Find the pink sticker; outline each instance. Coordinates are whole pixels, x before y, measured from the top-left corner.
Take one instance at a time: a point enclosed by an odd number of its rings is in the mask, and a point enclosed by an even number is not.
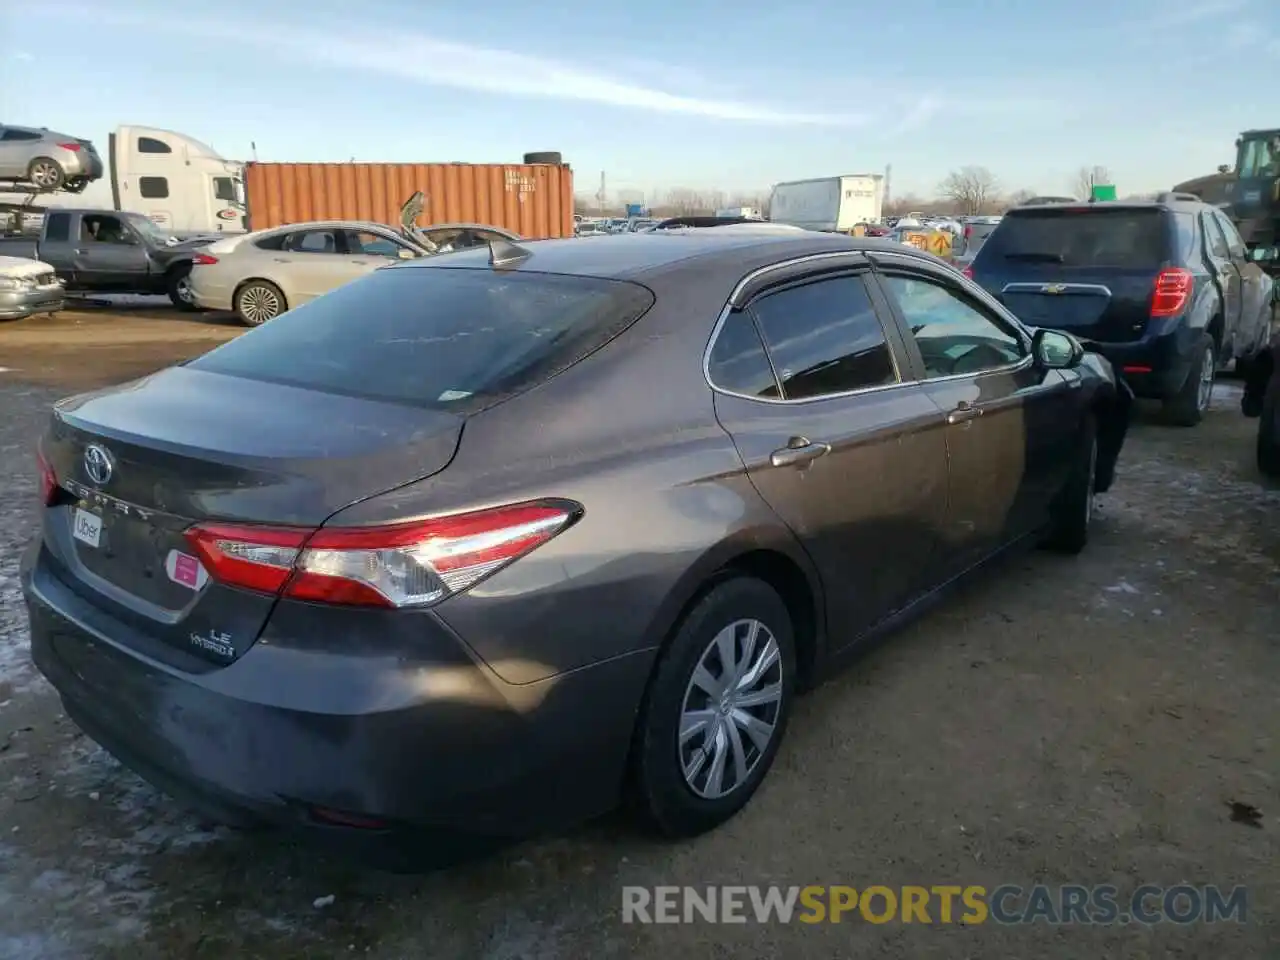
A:
[[[170,579],[179,584],[195,590],[202,588],[207,580],[207,573],[197,557],[175,550],[171,550],[166,559],[166,571]]]

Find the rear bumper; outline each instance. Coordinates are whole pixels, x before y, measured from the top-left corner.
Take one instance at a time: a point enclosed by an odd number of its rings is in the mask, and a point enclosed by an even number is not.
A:
[[[56,312],[65,306],[65,290],[60,284],[55,287],[26,289],[22,290],[0,290],[0,320],[9,320],[20,319],[38,314]]]
[[[1091,342],[1091,348],[1105,356],[1129,385],[1137,398],[1166,399],[1177,393],[1184,384],[1194,361],[1194,353],[1201,331],[1189,327],[1183,318],[1151,321],[1141,339],[1129,342]]]
[[[383,618],[281,601],[262,639],[233,664],[196,673],[179,670],[120,643],[120,623],[64,584],[38,540],[24,555],[20,579],[30,615],[33,660],[61,695],[69,716],[118,759],[163,790],[215,819],[241,826],[273,824],[390,868],[442,864],[545,830],[556,829],[608,810],[619,798],[633,724],[652,654],[630,655],[526,685],[505,684],[430,612]],[[398,631],[399,656],[389,653],[387,630]]]
[[[104,166],[100,157],[89,155],[84,150],[76,151],[58,149],[56,158],[62,166],[65,174],[68,178],[94,180],[100,179],[104,173]]]
[[[235,288],[233,284],[220,282],[215,278],[207,276],[208,270],[196,265],[190,275],[190,286],[194,304],[202,309],[220,311],[230,311],[234,309],[233,303]]]

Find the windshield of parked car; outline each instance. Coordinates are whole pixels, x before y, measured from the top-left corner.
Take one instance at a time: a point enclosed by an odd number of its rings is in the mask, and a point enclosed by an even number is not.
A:
[[[460,412],[475,411],[535,386],[588,355],[636,321],[654,302],[649,289],[630,282],[526,272],[499,273],[482,268],[383,268],[296,308],[189,363],[190,368],[338,394]]]
[[[1009,212],[981,246],[977,257],[984,262],[997,257],[1009,262],[1035,262],[1060,264],[1066,266],[1096,266],[1140,269],[1155,268],[1167,257],[1163,214],[1160,208],[1086,206],[1053,208]]]

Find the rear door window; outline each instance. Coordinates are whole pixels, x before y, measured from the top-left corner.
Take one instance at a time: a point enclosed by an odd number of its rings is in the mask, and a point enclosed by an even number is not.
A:
[[[310,388],[324,392],[466,413],[479,410],[537,385],[593,352],[638,320],[655,301],[648,288],[630,282],[516,271],[499,274],[489,270],[433,267],[383,268],[301,305],[191,362],[188,367],[232,376]]]
[[[746,397],[775,399],[779,397],[778,383],[752,318],[746,312],[735,310],[726,317],[711,351],[708,364],[708,374],[712,384],[719,389]]]
[[[997,259],[1010,263],[1044,263],[1075,267],[1093,266],[1128,269],[1157,269],[1167,258],[1165,218],[1162,209],[1122,207],[1111,209],[1079,206],[1010,212],[982,245],[978,255],[984,263]]]
[[[851,275],[809,282],[764,295],[751,304],[750,309],[756,318],[786,400],[809,399],[897,383],[898,377],[885,332],[868,293],[863,276]]]
[[[331,229],[314,229],[290,233],[284,249],[294,252],[322,253],[335,254],[339,251],[337,236],[338,231]]]
[[[1221,229],[1232,257],[1238,259],[1244,259],[1247,253],[1245,245],[1237,229],[1230,219],[1220,210],[1214,210],[1212,214]]]
[[[1208,250],[1212,257],[1225,260],[1230,258],[1230,250],[1226,239],[1212,214],[1206,211],[1200,215]]]

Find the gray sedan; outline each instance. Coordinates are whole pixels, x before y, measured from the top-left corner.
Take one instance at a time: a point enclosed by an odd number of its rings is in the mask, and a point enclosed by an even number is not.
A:
[[[59,692],[69,717],[125,763],[217,820],[282,826],[398,866],[439,860],[594,816],[628,797],[647,822],[673,837],[708,831],[744,807],[770,770],[800,691],[970,570],[1014,544],[1036,540],[1070,554],[1087,545],[1094,492],[1109,486],[1127,427],[1128,402],[1108,364],[1066,333],[1028,330],[997,301],[938,259],[891,243],[808,232],[723,227],[532,243],[428,258],[372,272],[186,364],[56,405],[38,451],[44,497],[40,533],[21,564],[35,663]]]

